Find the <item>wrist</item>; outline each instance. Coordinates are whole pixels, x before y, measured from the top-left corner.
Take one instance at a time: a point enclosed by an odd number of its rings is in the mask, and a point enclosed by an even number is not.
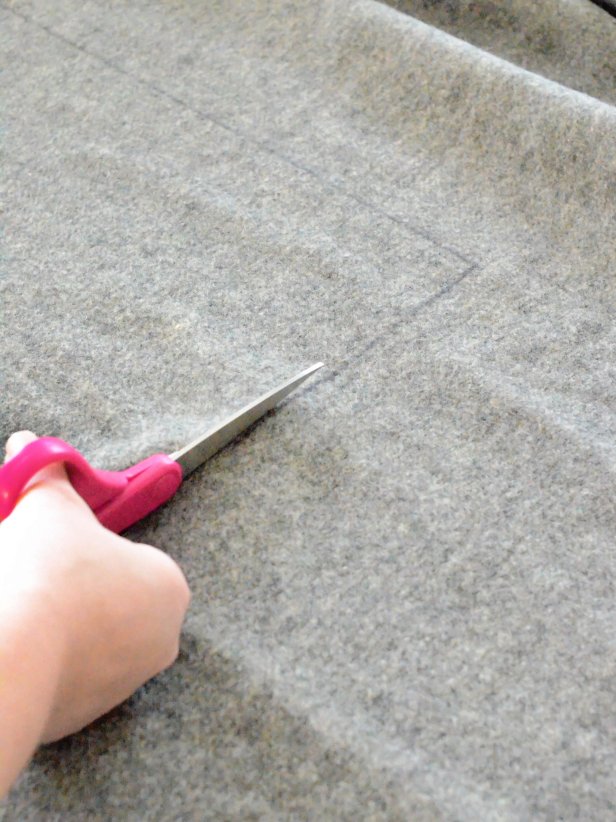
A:
[[[3,576],[0,586],[0,748],[8,752],[8,770],[14,765],[16,774],[44,738],[45,730],[54,706],[61,679],[67,647],[66,632],[51,596],[44,586],[12,585],[10,580]],[[7,761],[0,763],[0,783],[7,768]]]

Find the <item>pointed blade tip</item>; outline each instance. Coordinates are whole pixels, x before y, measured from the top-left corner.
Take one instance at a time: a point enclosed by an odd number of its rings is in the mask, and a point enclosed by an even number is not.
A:
[[[296,388],[306,379],[325,365],[321,362],[317,362],[281,387],[260,398],[252,404],[244,408],[221,425],[209,431],[205,434],[169,456],[181,465],[185,476],[193,471],[198,466],[223,448],[239,435],[247,427],[252,424],[263,416]],[[244,424],[228,437],[224,437],[214,448],[205,450],[203,454],[194,461],[190,459],[189,452],[205,447],[207,441],[215,438],[225,428],[237,422],[241,416],[245,416],[258,407],[262,406],[259,412],[249,419],[245,420]]]

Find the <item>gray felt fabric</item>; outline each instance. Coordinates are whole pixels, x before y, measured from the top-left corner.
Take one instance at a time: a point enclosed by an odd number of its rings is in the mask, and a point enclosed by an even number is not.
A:
[[[320,358],[328,365],[312,384],[188,480],[171,503],[128,532],[169,552],[184,568],[194,592],[179,661],[118,710],[79,735],[41,751],[0,810],[2,820],[445,820],[616,819],[616,391],[615,384],[616,20],[589,0],[376,3],[370,0],[0,0],[2,112],[2,435],[22,426],[67,438],[99,465],[119,469],[157,449],[173,449],[226,413]]]

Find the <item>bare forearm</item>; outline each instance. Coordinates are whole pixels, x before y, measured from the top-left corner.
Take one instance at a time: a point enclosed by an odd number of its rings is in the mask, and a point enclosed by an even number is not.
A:
[[[63,638],[46,605],[45,596],[37,592],[17,593],[11,588],[11,581],[5,578],[0,581],[0,797],[5,795],[18,775],[42,740],[53,705],[61,672],[63,655]]]

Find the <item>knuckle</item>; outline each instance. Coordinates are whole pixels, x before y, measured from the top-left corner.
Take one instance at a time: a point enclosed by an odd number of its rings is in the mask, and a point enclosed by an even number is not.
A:
[[[168,668],[172,666],[177,660],[179,655],[180,649],[179,637],[173,641],[175,642],[170,643],[170,647],[168,649],[162,666],[163,670]]]
[[[183,615],[186,611],[190,602],[191,594],[189,586],[185,576],[179,567],[176,564],[173,583],[174,594],[179,607]]]

